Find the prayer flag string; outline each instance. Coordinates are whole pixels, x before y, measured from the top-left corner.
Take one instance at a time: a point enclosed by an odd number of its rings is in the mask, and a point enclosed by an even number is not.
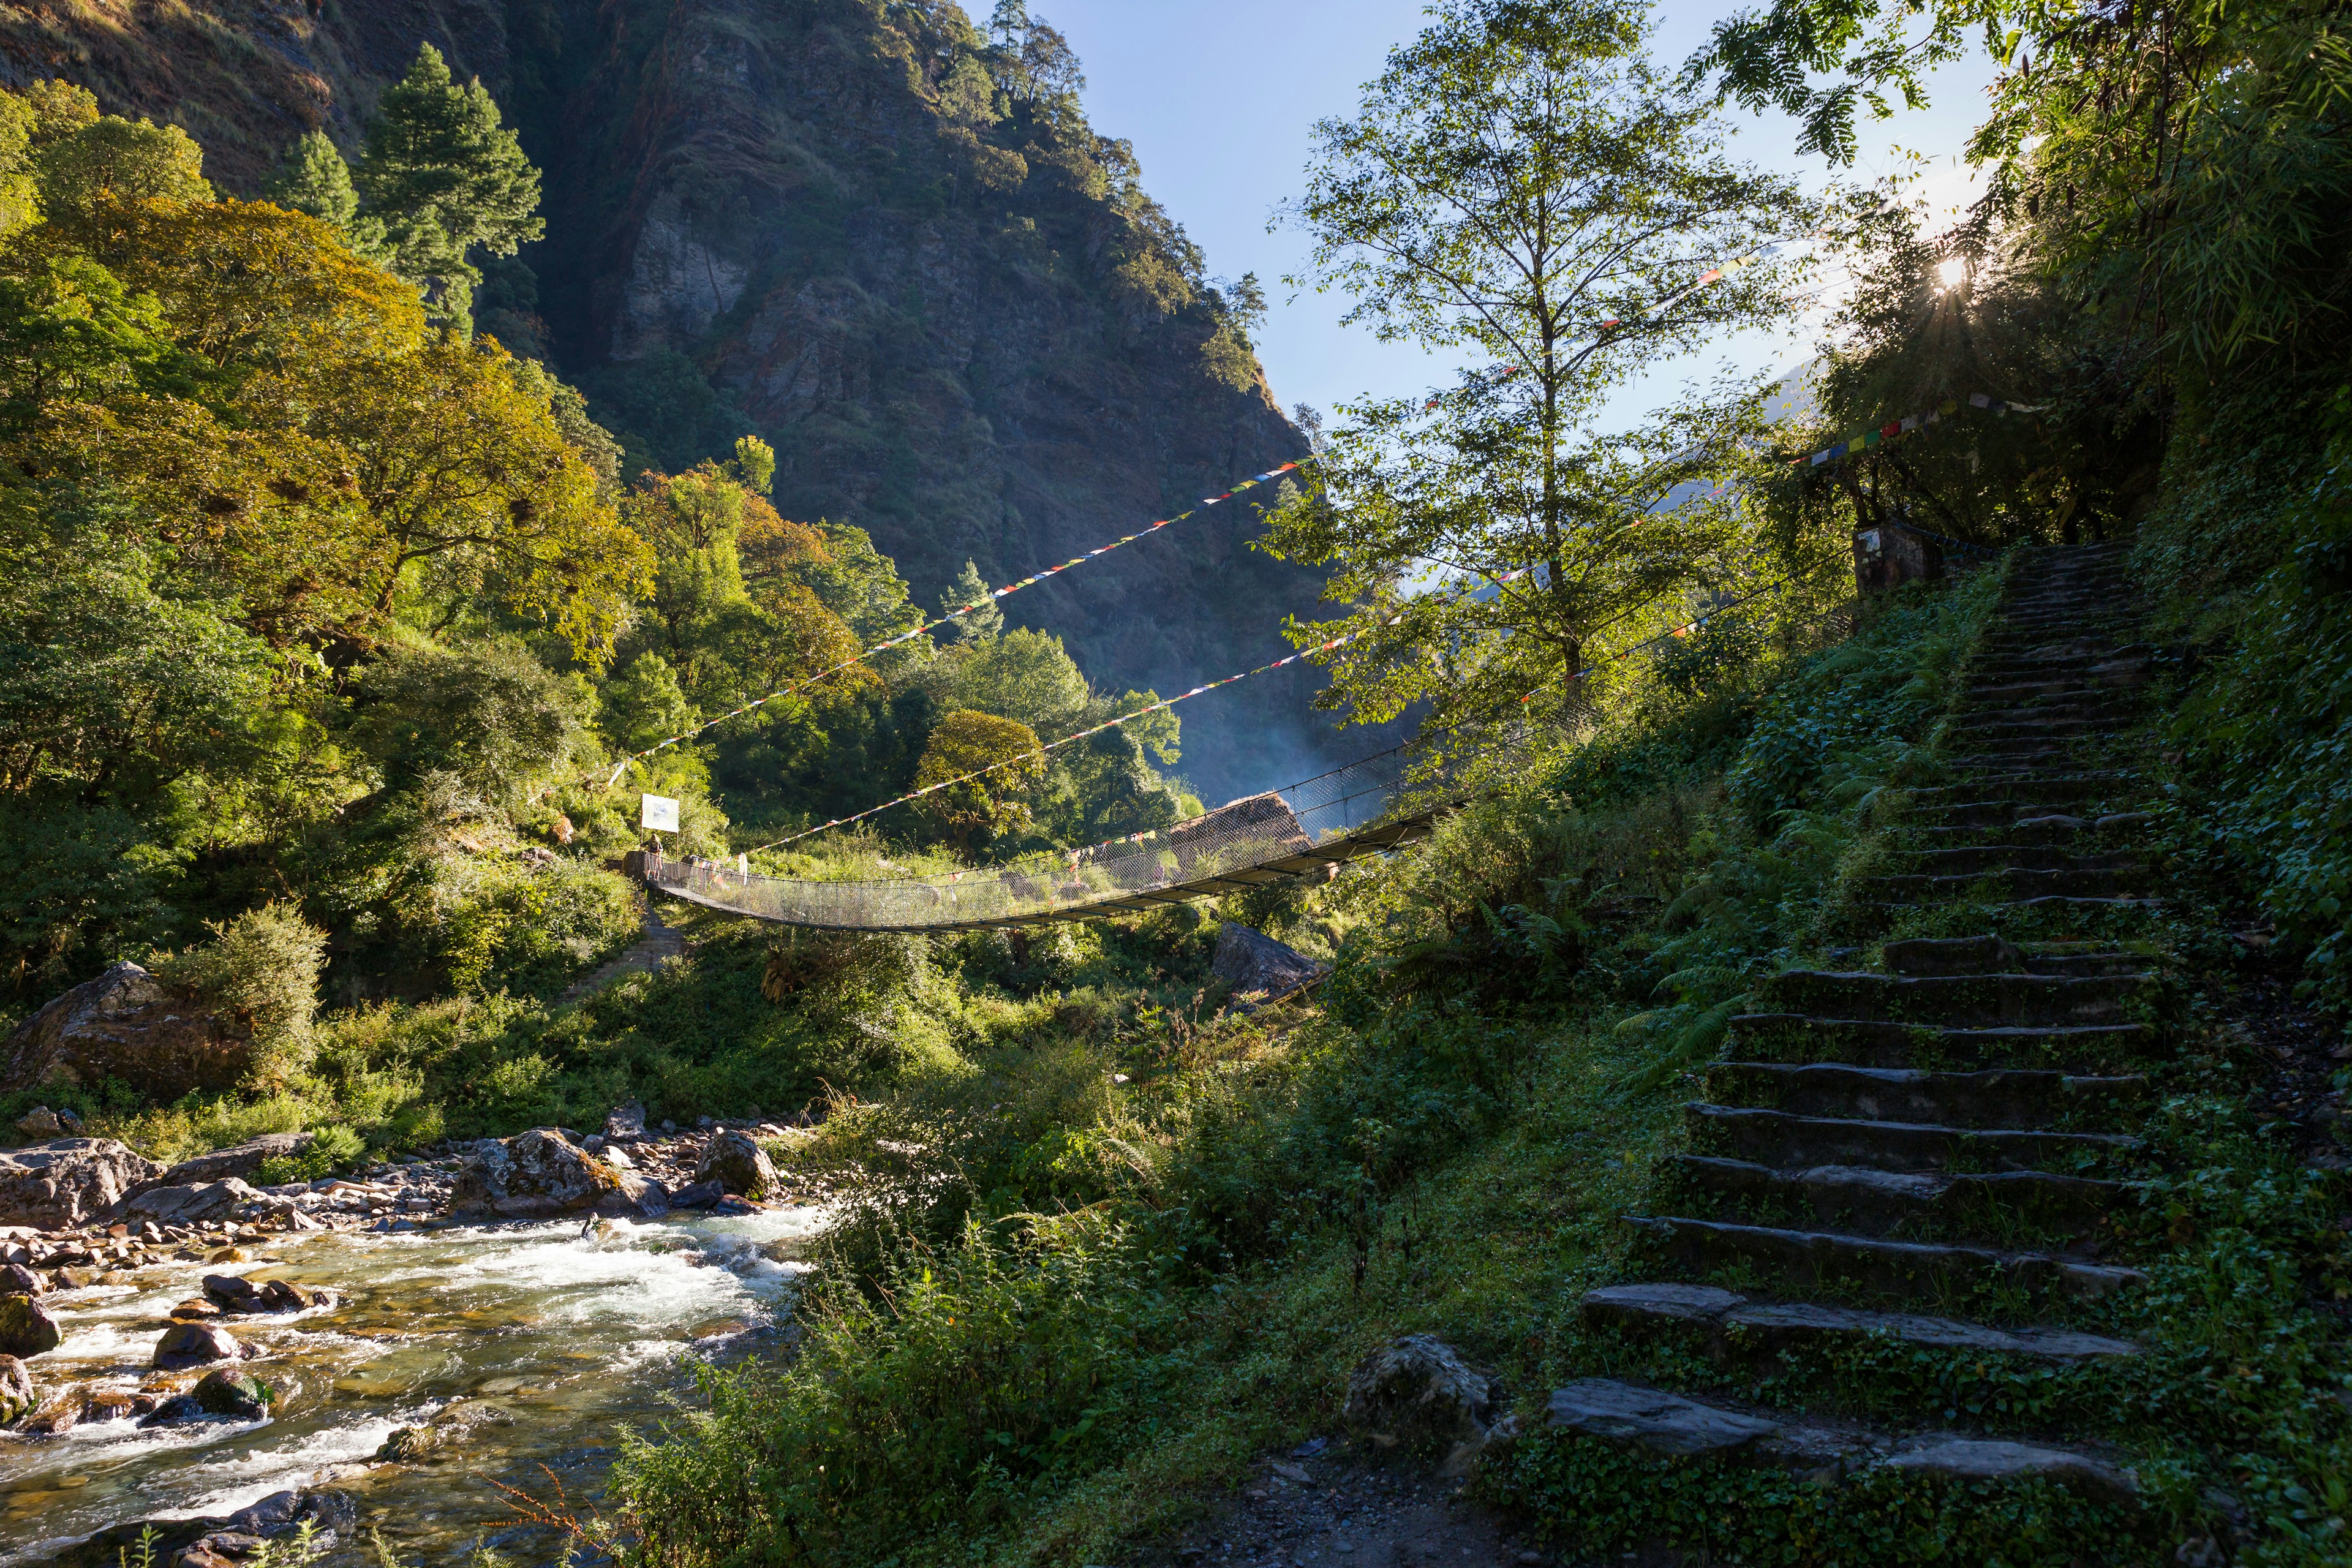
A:
[[[1218,495],[1204,498],[1193,508],[1114,540],[1083,554],[994,590],[982,599],[947,612],[935,620],[924,622],[832,667],[762,696],[619,760],[604,783],[611,788],[629,765],[690,740],[713,727],[793,695],[893,647],[905,643],[1049,577],[1095,559],[1230,499],[1245,490],[1297,468],[1298,462],[1288,462],[1244,480]]]
[[[745,853],[755,854],[862,820],[895,806],[919,799],[1061,748],[1231,684],[1285,667],[1309,657],[1336,649],[1378,628],[1368,626],[1296,652],[1265,665],[1213,681],[1041,746],[960,776],[913,791],[864,811],[760,846]],[[1534,568],[1522,567],[1487,579],[1489,585],[1499,586],[1528,574]],[[1149,832],[1105,841],[1092,847],[1139,840],[1149,836]],[[1405,618],[1402,611],[1378,624],[1382,626],[1398,625]]]
[[[1948,399],[1923,414],[1891,420],[1822,449],[1790,460],[1791,467],[1820,466],[1862,452],[1956,416],[1964,404],[1961,399]],[[2009,403],[1982,393],[1970,394],[1964,402],[1967,406],[1998,415],[2011,413],[2033,414],[2044,412],[2048,406]]]

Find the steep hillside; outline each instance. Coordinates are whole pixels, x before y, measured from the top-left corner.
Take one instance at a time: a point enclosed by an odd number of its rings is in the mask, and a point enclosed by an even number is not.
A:
[[[131,0],[48,0],[0,16],[0,82],[61,75],[93,88],[107,109],[183,123],[212,150],[214,175],[230,188],[256,189],[285,143],[317,124],[350,147],[380,85],[428,40],[497,92],[547,176],[547,240],[493,272],[479,299],[486,327],[583,383],[635,460],[681,466],[755,428],[779,451],[776,499],[788,515],[825,515],[866,527],[928,600],[970,559],[999,582],[1058,561],[1304,451],[1260,374],[1241,318],[1203,278],[1202,258],[1146,195],[1126,144],[1096,136],[1076,108],[1076,63],[1043,26],[989,44],[951,4],[885,7],[865,0],[341,1],[157,5]],[[1316,579],[1246,549],[1255,521],[1235,505],[1022,596],[1011,618],[1062,634],[1098,685],[1181,689],[1278,651],[1281,616],[1312,603]],[[1307,679],[1230,693],[1187,712],[1184,773],[1213,800],[1358,749],[1305,713]]]

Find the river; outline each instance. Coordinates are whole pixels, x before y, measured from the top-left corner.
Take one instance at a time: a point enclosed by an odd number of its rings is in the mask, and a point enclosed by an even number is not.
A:
[[[0,1565],[78,1563],[97,1555],[93,1533],[136,1521],[226,1514],[280,1489],[331,1484],[357,1500],[362,1525],[321,1566],[372,1561],[368,1530],[378,1530],[404,1565],[457,1562],[481,1541],[530,1563],[551,1559],[558,1535],[521,1522],[493,1479],[553,1502],[550,1471],[581,1512],[599,1493],[619,1426],[652,1427],[686,1387],[686,1356],[727,1360],[771,1347],[801,1265],[793,1260],[825,1220],[825,1210],[803,1205],[727,1218],[560,1223],[383,1234],[330,1232],[247,1244],[252,1262],[149,1268],[130,1285],[83,1288],[43,1299],[65,1335],[60,1347],[28,1363],[42,1387],[138,1388],[172,1306],[196,1294],[202,1273],[238,1273],[342,1290],[338,1306],[285,1316],[231,1317],[224,1324],[263,1353],[244,1367],[277,1392],[270,1419],[139,1430],[131,1421],[87,1422],[54,1437],[0,1436]],[[464,1434],[420,1463],[377,1463],[372,1458],[396,1429],[435,1421]]]

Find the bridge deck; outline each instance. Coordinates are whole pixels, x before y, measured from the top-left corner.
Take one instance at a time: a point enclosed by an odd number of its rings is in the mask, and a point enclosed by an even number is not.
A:
[[[730,888],[748,892],[751,883],[778,880],[646,857],[638,864],[651,889],[725,913],[803,929],[902,932],[941,932],[1000,929],[1149,911],[1152,909],[1307,876],[1364,856],[1382,853],[1427,836],[1439,814],[1457,803],[1451,803],[1336,836],[1312,847],[1247,866],[1224,868],[1214,875],[1146,889],[1119,891],[1099,899],[1042,910],[985,918],[894,923],[860,923],[785,916],[750,908],[725,896]]]

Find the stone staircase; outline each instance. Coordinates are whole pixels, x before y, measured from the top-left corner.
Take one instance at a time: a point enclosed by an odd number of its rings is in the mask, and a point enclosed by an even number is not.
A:
[[[2100,1306],[2146,1281],[2103,1244],[2141,1160],[2154,980],[2126,944],[2159,906],[2158,883],[2133,847],[2148,817],[2137,810],[2128,738],[2155,655],[2131,642],[2136,610],[2118,545],[2036,552],[2019,563],[1944,740],[1949,785],[1914,790],[1896,862],[1865,883],[1864,902],[1885,931],[1874,970],[1858,967],[1868,950],[1843,950],[1840,966],[1771,977],[1706,1077],[1706,1100],[1686,1107],[1689,1151],[1664,1162],[1651,1213],[1630,1217],[1643,1279],[1591,1291],[1580,1310],[1632,1376],[1587,1378],[1554,1393],[1549,1425],[1589,1438],[1836,1479],[1888,1470],[1968,1483],[2035,1479],[2128,1512],[2138,1483],[2116,1456],[2050,1433],[1978,1429],[1927,1401],[1912,1428],[1858,1419],[1837,1369],[1874,1349],[2022,1369],[2074,1367],[2138,1354],[2135,1344],[2097,1331]]]
[[[647,894],[639,939],[625,949],[570,985],[559,997],[559,1005],[572,1004],[594,994],[632,973],[656,973],[664,963],[686,953],[684,933],[662,921],[654,898]]]

